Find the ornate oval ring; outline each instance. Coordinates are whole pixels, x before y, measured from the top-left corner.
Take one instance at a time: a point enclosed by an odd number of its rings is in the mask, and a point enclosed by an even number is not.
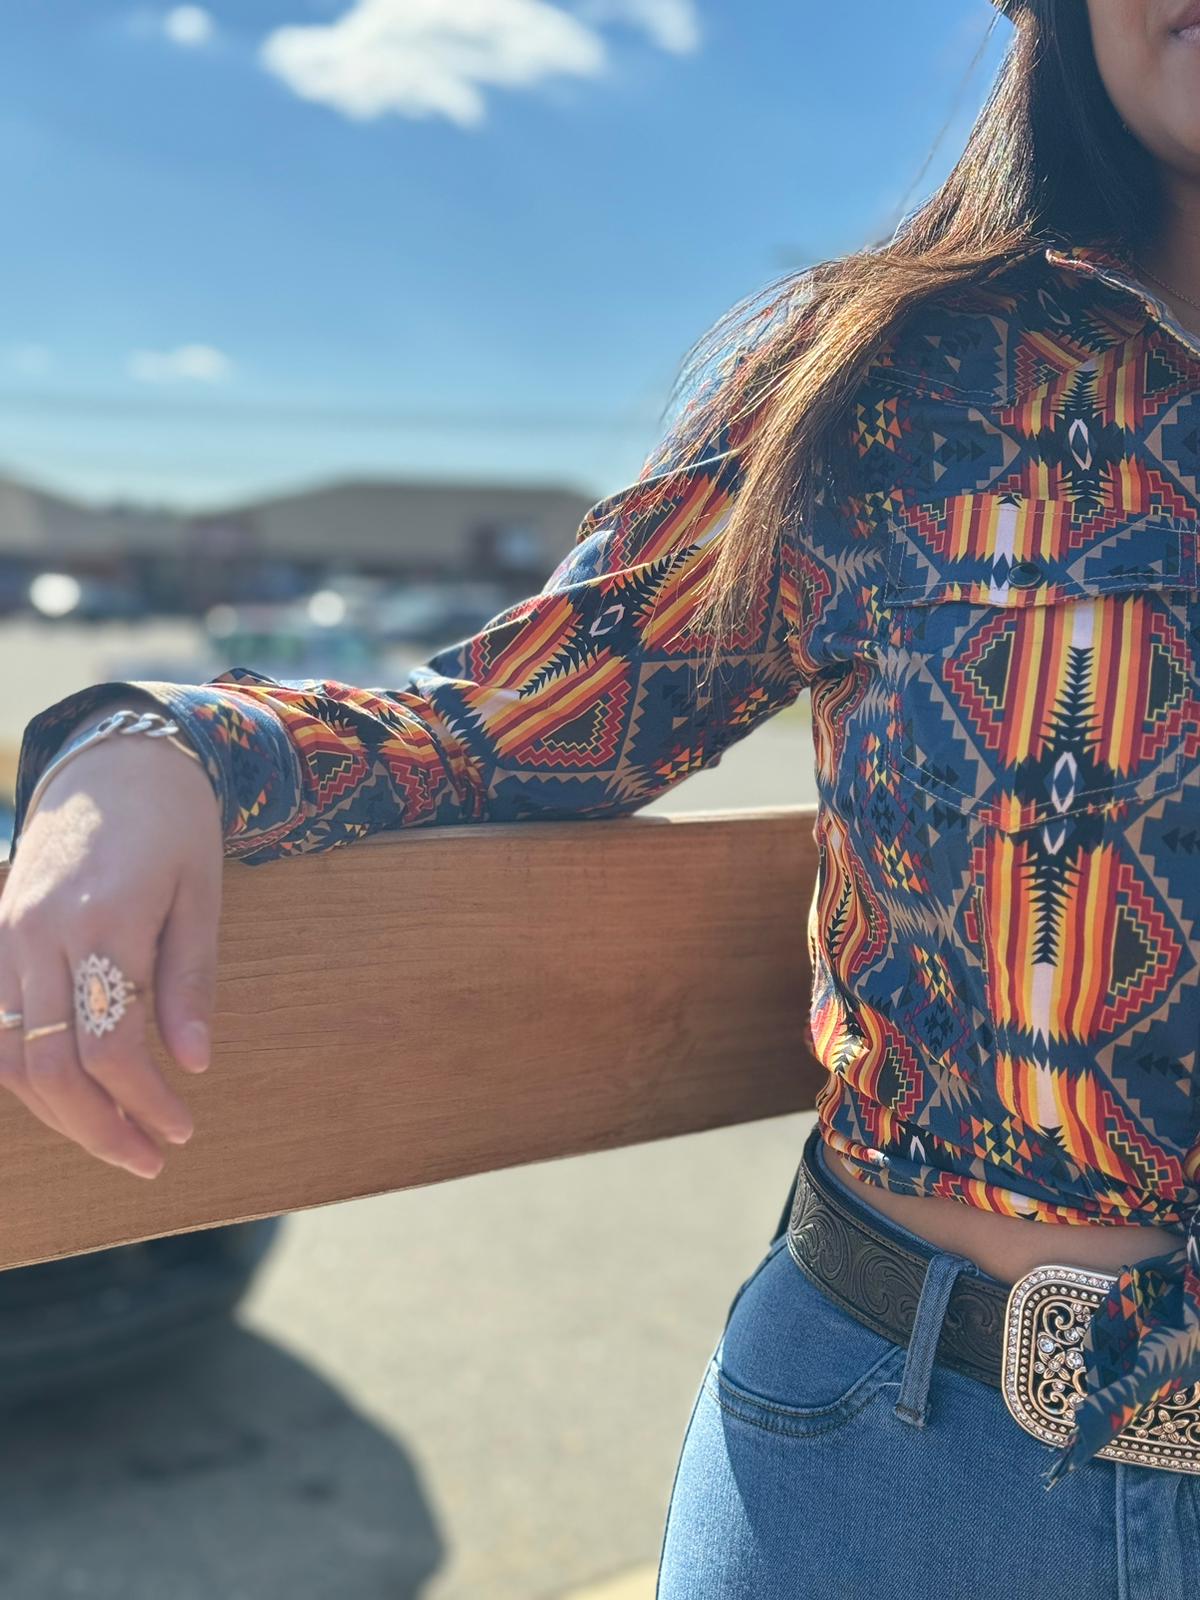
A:
[[[141,987],[126,977],[111,959],[92,952],[75,966],[75,1007],[77,1019],[84,1031],[98,1037],[112,1030],[125,1014],[128,1003],[142,993]]]

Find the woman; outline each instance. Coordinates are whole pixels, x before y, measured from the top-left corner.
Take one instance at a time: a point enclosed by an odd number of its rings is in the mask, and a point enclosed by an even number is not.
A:
[[[691,400],[637,484],[595,506],[545,587],[386,692],[321,681],[282,684],[241,666],[204,685],[100,683],[42,711],[25,730],[18,780],[13,864],[0,910],[0,1073],[32,1113],[101,1158],[153,1178],[164,1159],[153,1136],[184,1143],[191,1117],[150,1063],[120,973],[154,988],[163,1041],[185,1069],[206,1066],[221,854],[253,864],[345,843],[382,828],[630,813],[810,688],[813,698],[821,869],[809,924],[814,971],[813,1040],[829,1075],[781,1231],[736,1299],[699,1392],[679,1463],[662,1555],[659,1596],[997,1595],[1184,1596],[1200,1575],[1200,865],[1200,3],[1165,0],[1007,0],[1016,35],[1003,71],[954,174],[887,244],[802,274],[724,322],[693,354]],[[120,718],[61,761],[70,739],[125,706],[169,713],[174,737],[115,737]],[[1014,1312],[1016,1290],[1059,1317],[1051,1333]]]

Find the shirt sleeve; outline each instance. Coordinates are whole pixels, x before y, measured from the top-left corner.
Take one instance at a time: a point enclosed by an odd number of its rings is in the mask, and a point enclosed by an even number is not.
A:
[[[359,687],[327,679],[279,680],[239,665],[200,685],[141,680],[94,684],[41,711],[25,727],[18,764],[12,849],[16,848],[30,791],[68,726],[95,708],[119,705],[121,691],[141,690],[172,716],[201,756],[220,803],[226,855],[250,864],[335,847],[381,830],[452,823],[611,817],[631,813],[698,769],[716,764],[725,749],[796,698],[813,673],[799,614],[801,578],[793,532],[784,528],[768,570],[709,678],[697,683],[710,639],[689,628],[740,481],[738,454],[730,450],[649,476],[594,505],[539,593],[508,606],[471,637],[436,651],[395,688]]]

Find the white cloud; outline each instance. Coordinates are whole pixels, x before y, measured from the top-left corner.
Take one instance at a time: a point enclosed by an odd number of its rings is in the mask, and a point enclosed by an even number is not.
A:
[[[232,375],[234,365],[223,352],[210,346],[192,344],[165,351],[137,350],[130,355],[127,365],[128,374],[137,381],[151,383],[196,382],[212,383],[224,381]]]
[[[23,377],[36,378],[44,377],[52,370],[54,363],[52,352],[45,346],[33,342],[10,347],[5,353],[5,365],[12,371]]]
[[[597,77],[607,66],[607,51],[603,37],[578,17],[545,0],[357,0],[343,16],[329,25],[300,25],[278,28],[265,39],[260,56],[265,66],[300,97],[324,104],[361,121],[392,113],[415,118],[442,116],[463,127],[474,127],[484,119],[486,87],[529,88],[553,76]]]
[[[172,43],[187,48],[201,47],[211,42],[215,35],[216,29],[212,15],[201,6],[187,4],[174,7],[162,17],[162,31]]]
[[[593,23],[623,22],[641,29],[661,49],[678,54],[689,54],[699,49],[701,36],[698,13],[694,0],[587,0],[580,13]]]

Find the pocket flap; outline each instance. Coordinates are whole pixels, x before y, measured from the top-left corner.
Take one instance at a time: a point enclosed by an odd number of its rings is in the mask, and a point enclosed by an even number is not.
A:
[[[1038,606],[1110,593],[1133,593],[1144,590],[1198,589],[1197,558],[1200,528],[1195,520],[1159,509],[1135,513],[1111,509],[1084,516],[1069,500],[1018,500],[984,494],[956,496],[911,507],[888,518],[887,568],[881,599],[885,605],[918,605],[949,601],[1008,607]]]

